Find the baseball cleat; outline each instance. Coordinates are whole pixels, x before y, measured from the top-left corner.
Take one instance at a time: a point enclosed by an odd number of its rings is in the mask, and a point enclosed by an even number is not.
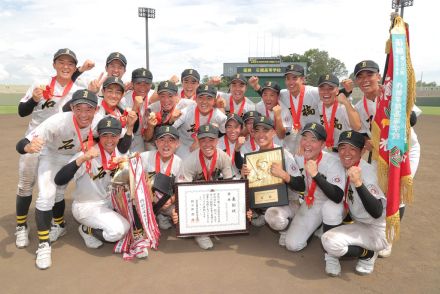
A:
[[[16,247],[20,249],[23,248],[27,247],[29,244],[29,229],[25,226],[18,226],[17,225],[15,234],[16,238]]]
[[[355,269],[357,274],[362,275],[368,275],[372,273],[374,269],[374,265],[376,260],[378,256],[378,252],[374,252],[374,256],[368,259],[359,259]]]
[[[87,248],[96,249],[102,246],[103,244],[104,243],[95,237],[86,233],[82,230],[82,225],[80,225],[78,229],[79,233],[83,239]]]
[[[199,246],[201,248],[205,250],[211,249],[214,246],[212,241],[210,237],[208,236],[197,236],[196,235],[195,240]]]
[[[57,241],[59,238],[65,235],[67,231],[65,227],[62,227],[58,224],[52,224],[49,234],[50,241],[53,242]]]
[[[392,251],[392,244],[388,244],[386,248],[382,250],[381,249],[378,253],[378,257],[382,258],[386,258],[390,256]]]
[[[50,267],[52,263],[51,260],[51,245],[47,242],[44,242],[40,243],[36,252],[36,267],[42,270],[46,269]]]
[[[325,260],[326,264],[325,269],[326,274],[332,277],[340,276],[341,272],[341,268],[340,263],[338,258],[332,256],[327,253],[325,253]]]

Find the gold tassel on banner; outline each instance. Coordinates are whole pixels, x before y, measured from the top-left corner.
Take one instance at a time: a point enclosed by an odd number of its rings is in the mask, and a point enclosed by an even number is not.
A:
[[[408,204],[412,203],[414,201],[413,186],[413,181],[412,176],[409,175],[401,178],[400,189],[401,198],[401,202]]]
[[[395,241],[398,240],[400,235],[400,217],[399,210],[397,210],[397,212],[393,215],[386,218],[386,236],[388,243],[392,244],[394,240]]]

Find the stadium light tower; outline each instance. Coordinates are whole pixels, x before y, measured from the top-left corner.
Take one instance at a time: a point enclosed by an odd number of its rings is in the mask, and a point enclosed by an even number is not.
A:
[[[413,4],[414,0],[392,0],[392,8],[395,9],[395,12],[398,12],[399,7],[400,9],[400,15],[403,19],[404,7],[408,7],[413,6]]]
[[[138,10],[138,16],[144,18],[145,18],[146,22],[146,68],[149,69],[149,48],[148,29],[148,19],[150,18],[154,19],[155,17],[155,9],[142,7],[139,7]]]

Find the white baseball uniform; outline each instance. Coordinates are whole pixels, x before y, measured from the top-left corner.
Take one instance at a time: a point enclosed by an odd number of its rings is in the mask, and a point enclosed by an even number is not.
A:
[[[226,93],[218,91],[217,94],[219,96],[225,100],[225,111],[228,115],[231,111],[230,105],[232,99],[233,113],[234,113],[240,116],[243,116],[243,114],[249,111],[255,111],[255,105],[251,100],[246,97],[245,96],[242,102],[243,103],[237,104],[236,104],[230,93]],[[241,113],[239,114],[240,109]]]
[[[371,194],[382,202],[383,206],[383,211],[381,216],[375,220],[365,209],[353,183],[349,183],[347,191],[346,199],[351,217],[354,222],[351,224],[344,225],[331,229],[322,235],[321,240],[324,248],[328,254],[337,257],[341,257],[347,253],[349,245],[355,245],[373,251],[379,251],[386,248],[387,244],[385,232],[386,224],[386,199],[378,184],[377,175],[374,168],[364,160],[361,160],[359,165],[362,175],[362,182]]]
[[[327,197],[317,184],[314,196],[314,202],[309,208],[304,200],[303,202],[295,215],[292,222],[287,231],[286,238],[286,249],[293,251],[298,251],[306,247],[308,239],[319,226],[323,223],[330,225],[338,225],[342,223],[344,210],[343,203],[336,203],[329,199]],[[324,176],[329,183],[337,186],[344,191],[345,183],[345,171],[338,158],[323,150],[321,160],[318,165],[318,171]],[[299,168],[305,179],[306,185],[305,197],[307,197],[312,183],[312,177],[308,175],[304,169],[304,157],[296,155],[295,160]]]
[[[241,176],[239,171],[235,164],[235,159],[233,162],[232,160],[235,153],[235,142],[231,142],[227,137],[226,135],[224,136],[218,140],[217,148],[220,149],[226,153],[229,157],[231,161],[232,168],[234,176],[240,178]],[[230,154],[227,153],[226,143],[227,144],[229,145]]]
[[[330,124],[331,117],[333,105],[329,107],[323,107],[323,103],[319,101],[319,108],[320,123],[326,128],[324,120],[324,114],[323,109],[325,109],[326,120],[329,125],[334,128],[333,138],[334,142],[333,147],[337,147],[338,140],[341,133],[348,130],[351,130],[348,114],[345,106],[340,103],[338,103],[335,115],[334,123]],[[328,136],[328,131],[327,134]]]

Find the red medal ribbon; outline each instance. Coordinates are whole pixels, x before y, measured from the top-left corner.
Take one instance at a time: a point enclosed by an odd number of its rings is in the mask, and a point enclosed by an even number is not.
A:
[[[265,104],[266,116],[266,117],[270,118],[270,114],[268,109],[266,105]],[[274,124],[274,129],[276,129],[276,126],[275,115],[273,120]],[[277,104],[278,106],[278,101]]]
[[[78,138],[80,142],[82,152],[85,153],[92,148],[93,144],[93,134],[91,128],[89,128],[89,132],[87,141],[87,145],[83,143],[82,137],[81,134],[76,118],[73,115],[73,120],[75,128]],[[90,161],[86,161],[86,170],[90,175],[91,169],[91,163]]]
[[[308,191],[306,198],[306,203],[308,207],[311,207],[313,205],[314,201],[314,195],[316,188],[316,183],[312,178],[312,182]],[[317,159],[317,165],[319,165],[319,163],[321,160],[323,155],[321,151]],[[304,167],[306,162],[306,161],[304,158]]]
[[[174,105],[172,109],[170,111],[165,120],[163,120],[162,114],[162,110],[156,113],[157,125],[166,124],[170,121],[171,118],[176,106]]]
[[[155,160],[155,173],[157,174],[161,172],[160,163],[160,155],[158,151],[156,151]],[[173,162],[174,156],[174,154],[173,154],[170,159],[166,169],[165,174],[166,176],[170,176],[171,174],[171,170]]]
[[[118,167],[118,164],[114,162],[115,155],[115,151],[112,152],[109,163],[107,163],[107,159],[104,148],[103,147],[100,142],[98,144],[100,150],[101,158],[102,165],[104,170],[113,170]]]
[[[211,178],[213,171],[214,171],[217,159],[217,150],[215,150],[213,155],[209,170],[209,174],[208,175],[206,163],[202,152],[199,149],[199,158],[204,176],[205,180],[207,181],[211,180]]]
[[[142,120],[141,109],[139,109],[137,115],[138,113],[139,125],[141,134],[143,135],[145,131],[144,126]],[[148,95],[143,98],[144,101],[143,106],[144,104],[144,108],[146,111],[148,104]],[[132,105],[134,106],[135,101],[135,97],[137,96],[133,90],[132,97]],[[126,117],[126,113],[129,114],[125,111],[127,110],[124,110],[124,114]],[[144,113],[146,113],[145,110]],[[124,124],[123,127],[125,126]]]
[[[194,140],[200,127],[200,113],[198,107],[196,107],[195,112],[195,122],[194,133],[192,135],[193,139],[194,137]],[[214,109],[212,109],[209,114],[207,124],[209,124],[213,114]]]
[[[234,150],[231,155],[231,149],[229,144],[229,140],[227,138],[225,134],[224,139],[224,143],[226,148],[226,152],[231,158],[232,164],[235,165],[235,150]]]
[[[184,90],[182,88],[180,96],[182,98],[191,99],[195,100],[196,98],[196,96],[194,95],[190,97],[186,97]]]
[[[126,125],[127,119],[127,114],[128,114],[125,110],[123,114],[122,115],[117,107],[115,107],[115,110],[112,110],[110,106],[107,104],[105,100],[104,101],[103,99],[101,104],[105,111],[113,117],[116,118],[118,118],[120,121],[123,129]],[[116,112],[117,109],[117,114]]]
[[[246,98],[247,97],[243,98],[243,100],[240,105],[239,111],[238,111],[237,115],[241,117],[243,113],[244,108],[246,100],[245,100]],[[232,96],[232,94],[229,99],[230,99],[229,102],[230,113],[234,113],[234,102]]]
[[[256,151],[256,146],[255,141],[253,137],[250,137],[250,142],[252,150],[252,151]]]
[[[346,212],[350,209],[349,208],[347,198],[348,192],[348,188],[350,184],[350,178],[348,175],[346,179],[346,184],[344,190],[344,208]],[[360,162],[358,162],[353,166],[358,166]]]
[[[335,126],[334,125],[336,112],[338,107],[338,102],[336,99],[333,105],[330,120],[329,122],[327,119],[326,112],[326,108],[324,104],[322,109],[324,125],[327,135],[326,146],[332,148],[334,145],[334,130]]]
[[[290,92],[290,108],[293,121],[293,126],[295,130],[300,131],[301,129],[301,123],[300,121],[303,103],[305,91],[305,87],[303,84],[300,89],[298,107],[296,111],[294,106],[292,94]]]
[[[53,76],[51,80],[50,86],[47,85],[45,90],[43,90],[43,97],[45,100],[49,100],[53,97],[57,97],[59,98],[63,97],[67,95],[71,89],[73,85],[73,81],[70,81],[64,88],[62,95],[53,95],[54,91],[56,79],[56,76]]]

